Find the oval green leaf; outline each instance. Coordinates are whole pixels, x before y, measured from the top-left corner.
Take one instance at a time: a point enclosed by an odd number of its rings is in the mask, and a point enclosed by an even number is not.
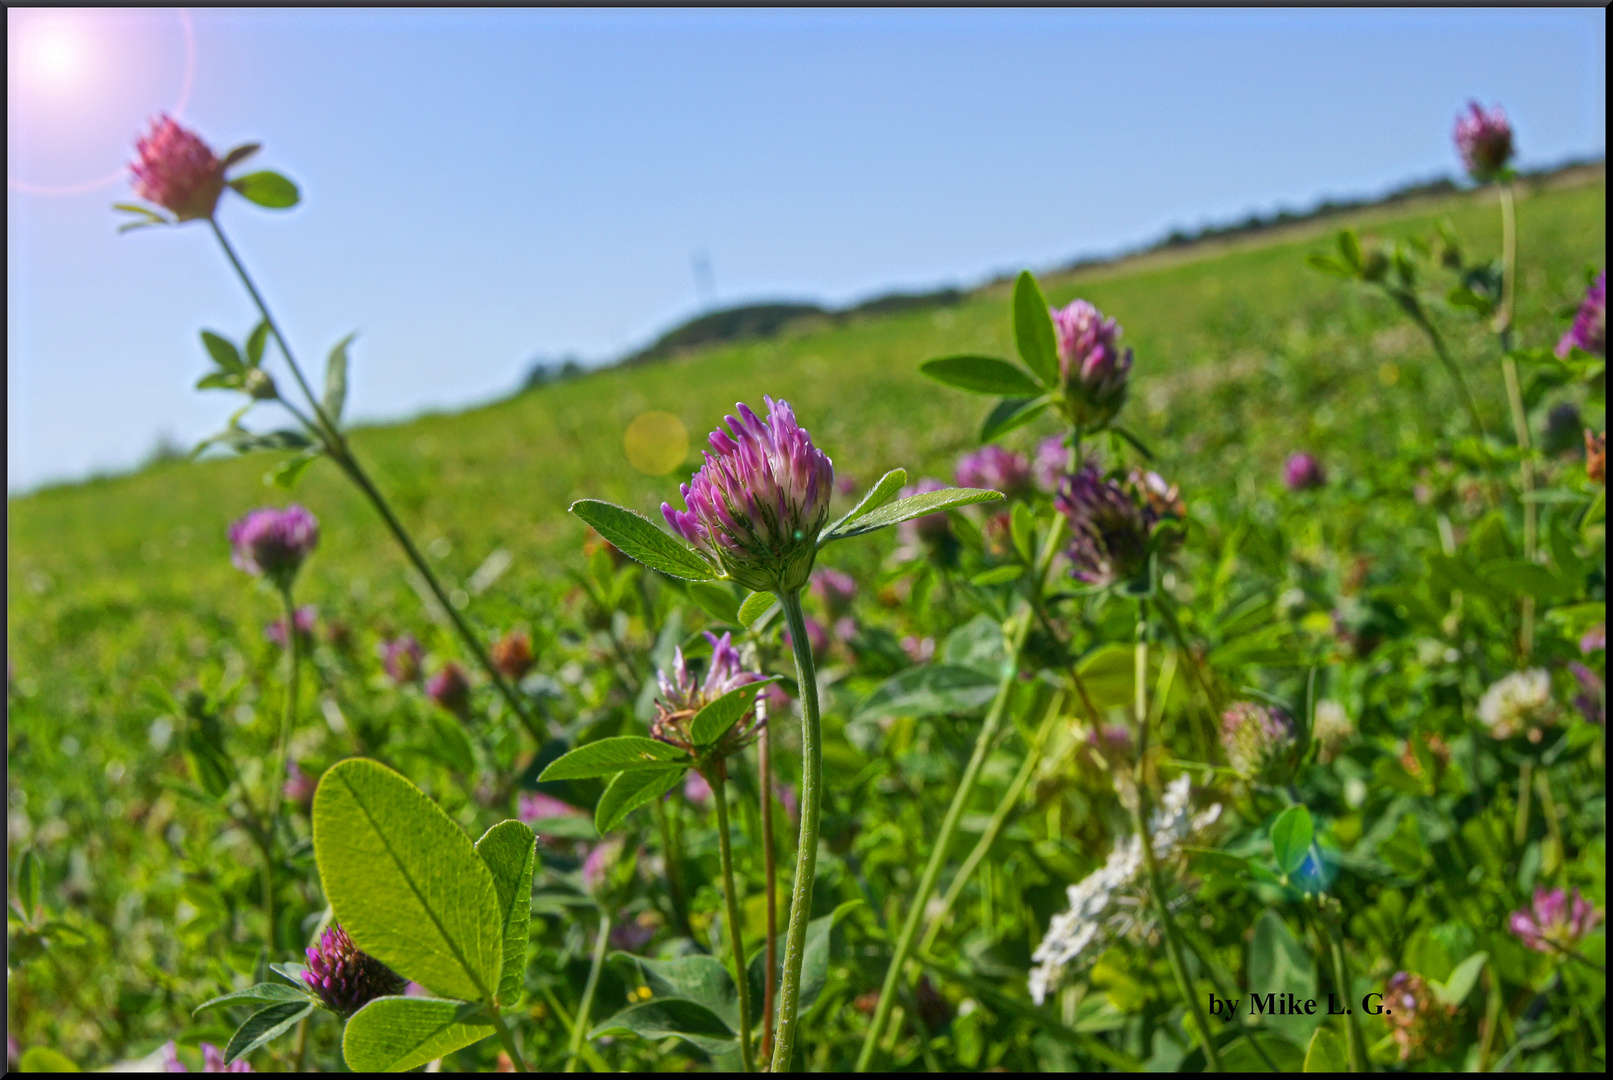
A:
[[[595,811],[595,827],[601,835],[616,827],[631,811],[656,799],[673,789],[683,776],[686,766],[679,765],[671,768],[638,770],[619,773],[611,782],[601,797]]]
[[[1314,1072],[1343,1073],[1348,1071],[1348,1062],[1343,1041],[1329,1027],[1321,1026],[1313,1033],[1304,1060],[1303,1071],[1309,1073]]]
[[[196,1007],[192,1015],[198,1015],[206,1010],[223,1006],[247,1004],[270,1004],[290,1002],[308,1003],[310,999],[308,993],[294,986],[272,983],[263,983],[213,998]]]
[[[1275,860],[1284,875],[1292,875],[1304,861],[1313,837],[1313,823],[1308,809],[1301,805],[1290,807],[1279,816],[1271,827],[1271,837]]]
[[[1005,434],[1029,423],[1041,415],[1051,403],[1051,399],[1045,395],[1037,398],[1004,398],[992,409],[983,422],[979,437],[981,443],[990,443]]]
[[[1020,367],[1007,361],[985,356],[961,355],[930,360],[920,366],[920,372],[941,383],[971,392],[1004,396],[1034,396],[1042,392],[1042,387]]]
[[[521,821],[507,820],[491,827],[475,844],[475,849],[492,874],[497,895],[498,907],[503,916],[503,963],[497,1000],[501,1006],[512,1006],[523,991],[525,966],[528,952],[533,872],[535,868],[535,837],[532,829]]]
[[[253,1014],[233,1034],[225,1050],[225,1063],[229,1064],[250,1053],[288,1031],[291,1027],[314,1011],[315,1005],[305,997],[301,1002],[289,1001],[272,1005]]]
[[[1059,379],[1059,368],[1055,333],[1047,300],[1030,271],[1023,271],[1017,279],[1013,299],[1013,319],[1016,347],[1022,360],[1041,381],[1044,386],[1057,386]]]
[[[350,333],[334,346],[328,356],[322,404],[322,409],[332,424],[339,423],[345,404],[347,389],[348,348],[357,333]]]
[[[819,545],[834,537],[847,522],[866,512],[881,506],[897,493],[907,480],[907,474],[904,469],[898,468],[886,473],[858,502],[848,513],[825,530]]]
[[[715,743],[749,711],[754,708],[757,692],[774,679],[768,678],[747,684],[726,693],[700,710],[689,724],[690,739],[695,746],[702,749]]]
[[[850,521],[834,536],[836,540],[867,533],[911,519],[968,505],[1003,500],[1003,494],[994,490],[969,488],[947,488],[905,498],[871,511]]]
[[[229,181],[228,185],[248,200],[265,208],[282,209],[293,207],[300,201],[300,194],[297,187],[291,180],[273,171],[260,171],[245,175]]]
[[[777,604],[777,598],[770,592],[754,592],[749,595],[740,607],[736,615],[737,621],[748,629],[754,628],[760,619]]]
[[[215,363],[225,372],[239,374],[245,371],[246,366],[234,344],[217,333],[207,330],[202,330],[200,336],[206,350]]]
[[[718,576],[710,564],[682,543],[663,532],[647,519],[628,509],[598,500],[584,499],[572,504],[570,511],[595,529],[602,536],[626,555],[647,566],[673,577],[691,581],[710,581]]]
[[[666,743],[642,736],[622,736],[607,738],[576,748],[552,762],[538,778],[539,782],[601,777],[625,770],[653,769],[689,760],[684,752]]]
[[[460,1001],[415,997],[391,996],[374,999],[348,1021],[342,1039],[343,1059],[353,1072],[399,1072],[411,1070],[495,1034],[492,1023],[469,1022],[478,1010]]]
[[[478,1001],[491,1001],[500,982],[503,960],[503,924],[493,876],[462,829],[403,776],[374,761],[350,758],[325,771],[313,802],[313,840],[317,867],[334,913],[358,946],[399,973],[446,996]]]
[[[709,1053],[721,1053],[733,1048],[734,1034],[720,1018],[704,1005],[682,998],[669,997],[655,999],[626,1009],[600,1024],[587,1035],[591,1039],[608,1034],[631,1034],[650,1041],[656,1041],[670,1037],[683,1038]]]

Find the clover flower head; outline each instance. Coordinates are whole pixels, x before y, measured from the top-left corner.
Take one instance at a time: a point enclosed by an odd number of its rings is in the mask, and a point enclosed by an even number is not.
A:
[[[422,646],[411,634],[406,633],[381,645],[381,654],[386,672],[395,684],[404,685],[419,680],[424,654]]]
[[[288,588],[305,560],[317,546],[319,535],[318,520],[303,506],[292,504],[282,508],[267,507],[254,510],[232,524],[226,533],[232,548],[232,563],[247,574],[264,577],[278,588]]]
[[[1605,621],[1586,631],[1581,637],[1579,643],[1579,648],[1582,654],[1587,656],[1598,651],[1606,651]]]
[[[248,1073],[253,1071],[246,1060],[242,1059],[226,1065],[223,1052],[215,1044],[204,1042],[199,1045],[203,1056],[203,1073]],[[176,1043],[171,1040],[162,1047],[163,1071],[170,1073],[185,1073],[189,1071],[178,1056]]]
[[[1530,948],[1543,953],[1569,952],[1602,921],[1602,914],[1574,888],[1571,899],[1562,889],[1548,890],[1537,887],[1530,908],[1511,912],[1508,925],[1511,932]]]
[[[1400,971],[1386,982],[1383,998],[1384,1011],[1383,1018],[1400,1050],[1400,1059],[1406,1061],[1430,1055],[1439,1056],[1449,1049],[1454,1032],[1451,1022],[1455,1007],[1441,1004],[1422,976]]]
[[[742,403],[736,405],[740,417],[726,416],[727,431],[720,427],[711,433],[704,464],[680,490],[687,508],[679,512],[664,502],[662,512],[672,530],[719,564],[730,578],[756,591],[794,591],[805,585],[812,569],[817,539],[827,521],[835,474],[830,458],[814,446],[787,402],[764,397],[769,417],[764,421]]]
[[[295,609],[293,622],[299,643],[305,645],[312,642],[318,619],[318,608],[312,605],[304,605]],[[265,638],[274,644],[284,648],[287,644],[286,625],[285,617],[280,617],[265,626]]]
[[[513,629],[493,645],[490,653],[494,665],[501,674],[514,681],[519,681],[531,669],[535,662],[532,650],[530,637],[524,632]]]
[[[712,789],[708,780],[697,770],[692,769],[687,772],[683,788],[684,797],[692,806],[703,807],[712,799]]]
[[[1105,318],[1096,307],[1084,300],[1076,300],[1063,308],[1050,308],[1055,331],[1061,381],[1070,422],[1090,431],[1100,430],[1110,422],[1124,403],[1133,359],[1130,349],[1121,349],[1116,342],[1122,332],[1113,318]]]
[[[1152,535],[1165,510],[1173,510],[1178,501],[1174,490],[1153,474],[1136,474],[1125,484],[1102,476],[1090,462],[1073,475],[1064,477],[1054,506],[1067,517],[1072,538],[1067,549],[1072,575],[1085,583],[1102,586],[1135,579],[1147,566]],[[1148,484],[1150,478],[1165,490],[1156,490]]]
[[[359,948],[340,924],[333,924],[323,934],[318,945],[306,948],[307,968],[303,975],[304,982],[331,1010],[344,1017],[351,1016],[374,998],[402,994],[408,981]]]
[[[223,164],[202,139],[164,114],[152,122],[151,131],[136,141],[137,158],[130,166],[137,196],[171,211],[179,221],[211,218],[225,185]]]
[[[1283,477],[1285,485],[1291,491],[1309,490],[1322,487],[1326,482],[1326,473],[1320,461],[1313,455],[1303,450],[1289,456],[1284,465]]]
[[[811,583],[811,589],[832,619],[839,619],[849,613],[857,590],[855,579],[845,572],[833,568],[823,567],[814,572]]]
[[[1062,435],[1049,436],[1038,443],[1033,464],[1033,473],[1037,487],[1043,491],[1051,494],[1056,492],[1069,464],[1069,451]]]
[[[1008,499],[1024,495],[1031,491],[1035,479],[1030,461],[1024,456],[994,444],[990,444],[959,459],[956,469],[956,480],[960,487],[993,489],[1002,492]]]
[[[1286,781],[1294,765],[1298,746],[1294,723],[1287,713],[1277,707],[1247,702],[1237,702],[1223,714],[1221,739],[1230,765],[1244,779],[1272,782]]]
[[[699,711],[726,694],[762,680],[762,673],[748,669],[728,632],[719,637],[707,631],[705,635],[713,650],[703,682],[694,676],[680,648],[675,650],[671,673],[658,671],[658,682],[661,693],[656,702],[656,716],[651,725],[651,736],[690,752],[695,750],[687,726]],[[748,744],[760,734],[761,722],[752,706],[717,744],[715,755],[720,761]]]
[[[444,710],[462,718],[468,710],[471,686],[465,670],[456,662],[450,661],[428,680],[425,690],[427,697]]]
[[[1533,742],[1541,737],[1540,729],[1556,723],[1560,717],[1560,709],[1553,699],[1550,675],[1544,668],[1536,668],[1508,674],[1488,688],[1479,702],[1478,716],[1493,738],[1504,739],[1528,731]]]
[[[1587,289],[1570,328],[1559,341],[1555,351],[1558,358],[1566,358],[1572,349],[1577,348],[1585,352],[1605,358],[1605,269]]]
[[[537,791],[525,791],[520,793],[518,801],[518,816],[521,821],[529,826],[539,821],[548,819],[587,816],[584,811],[546,793]]]
[[[903,542],[909,545],[936,548],[950,544],[953,538],[950,520],[945,512],[935,512],[899,523],[898,532]],[[901,499],[946,489],[946,485],[932,478],[923,478],[915,484],[903,487],[898,494]]]
[[[1470,101],[1468,114],[1458,116],[1454,131],[1454,140],[1465,167],[1474,180],[1484,182],[1498,178],[1514,154],[1513,133],[1505,111],[1498,105],[1487,113],[1476,101]]]
[[[637,918],[620,920],[612,923],[609,938],[611,948],[630,953],[638,953],[652,942],[657,929],[656,916],[655,912],[645,912]]]

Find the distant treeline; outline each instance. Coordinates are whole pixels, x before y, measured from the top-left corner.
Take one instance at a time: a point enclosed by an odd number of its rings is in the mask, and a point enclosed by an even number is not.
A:
[[[835,309],[811,302],[770,302],[742,305],[705,313],[674,327],[647,346],[599,367],[650,363],[714,345],[770,339],[803,319],[836,322],[863,316],[948,307],[966,300],[974,290],[946,288],[927,292],[885,294],[846,308]],[[1374,207],[1390,206],[1416,199],[1454,194],[1462,188],[1448,176],[1406,185],[1374,198],[1326,199],[1305,210],[1281,209],[1267,216],[1254,213],[1234,223],[1208,225],[1189,231],[1177,227],[1159,241],[1117,254],[1081,258],[1058,267],[1059,272],[1087,269],[1148,253],[1181,248],[1202,242],[1246,236],[1298,223],[1321,220]],[[582,375],[587,369],[579,359],[572,357],[557,361],[539,360],[533,363],[523,384],[525,390]],[[1552,168],[1519,174],[1525,184],[1538,185],[1575,170],[1603,165],[1602,159],[1571,161]],[[996,277],[980,288],[999,283],[1007,277]]]

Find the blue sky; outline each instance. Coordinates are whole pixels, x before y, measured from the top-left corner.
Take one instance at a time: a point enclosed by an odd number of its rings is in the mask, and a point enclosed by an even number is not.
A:
[[[356,328],[350,407],[359,418],[383,419],[488,400],[514,388],[534,356],[610,359],[699,310],[695,253],[709,257],[719,303],[783,297],[843,303],[895,288],[935,288],[1139,244],[1169,231],[1456,172],[1450,124],[1469,96],[1509,109],[1524,166],[1605,153],[1605,12],[1601,8],[1545,11],[538,11],[200,10],[189,13],[193,61],[187,87],[185,21],[174,9],[80,15],[8,10],[8,489],[135,465],[162,435],[186,444],[222,426],[232,399],[190,389],[207,367],[196,334],[204,326],[242,337],[255,319],[203,225],[117,235],[109,204],[130,196],[122,179],[81,194],[38,194],[115,174],[144,118],[186,99],[182,118],[218,148],[262,140],[259,162],[299,181],[305,204],[275,215],[233,200],[220,215],[306,363]]]

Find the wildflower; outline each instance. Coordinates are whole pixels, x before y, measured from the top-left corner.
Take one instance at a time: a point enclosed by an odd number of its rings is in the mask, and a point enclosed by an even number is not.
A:
[[[381,648],[383,663],[387,673],[395,684],[402,685],[419,680],[424,653],[421,644],[411,635],[406,633],[383,644]]]
[[[834,477],[831,459],[815,448],[808,433],[800,427],[788,402],[764,398],[770,416],[764,421],[742,403],[737,406],[741,417],[725,417],[728,432],[720,427],[711,433],[704,465],[680,490],[687,508],[681,512],[664,503],[661,510],[671,528],[702,552],[716,559],[728,576],[754,591],[792,592],[806,584],[812,568],[818,535],[827,522]]]
[[[519,681],[532,667],[534,662],[530,638],[526,633],[512,630],[494,644],[491,650],[491,659],[501,674],[514,681]]]
[[[1478,717],[1493,737],[1503,740],[1528,730],[1532,742],[1541,738],[1541,728],[1558,722],[1559,710],[1551,695],[1550,675],[1545,669],[1537,668],[1509,674],[1488,688],[1479,702]]]
[[[1558,358],[1566,358],[1573,348],[1598,356],[1605,357],[1605,269],[1587,289],[1570,328],[1559,341],[1555,351]]]
[[[1179,517],[1183,507],[1175,489],[1153,473],[1134,472],[1125,484],[1103,478],[1090,463],[1074,475],[1065,477],[1054,503],[1070,522],[1071,540],[1067,553],[1072,564],[1071,575],[1090,584],[1102,586],[1134,579],[1146,569],[1157,525],[1167,517]]]
[[[685,799],[692,805],[696,807],[704,807],[710,800],[712,796],[712,790],[710,784],[699,771],[691,769],[686,775],[683,791]]]
[[[318,609],[310,604],[295,609],[293,622],[299,643],[304,646],[311,645],[318,618]],[[265,625],[265,638],[278,646],[285,647],[287,643],[285,619],[281,617]]]
[[[1089,730],[1086,735],[1086,742],[1089,749],[1111,769],[1118,769],[1130,764],[1134,758],[1135,746],[1130,729],[1124,725],[1106,724]]]
[[[759,703],[768,714],[783,714],[788,712],[793,705],[794,699],[779,683],[774,682],[766,685],[759,696]]]
[[[1602,921],[1602,913],[1583,897],[1577,888],[1573,890],[1572,903],[1562,888],[1549,891],[1536,887],[1531,908],[1511,912],[1508,925],[1511,932],[1530,948],[1543,953],[1570,951]]]
[[[318,521],[307,509],[292,503],[283,509],[268,507],[252,511],[231,525],[227,535],[233,550],[232,561],[242,571],[257,576],[263,576],[280,589],[288,589],[301,566],[317,545],[319,536]]]
[[[296,761],[287,761],[287,778],[281,790],[285,799],[306,809],[310,805],[317,787],[317,780],[304,773]]]
[[[137,196],[171,211],[179,221],[211,218],[225,186],[224,165],[197,135],[163,115],[152,123],[151,132],[136,141],[137,160],[130,165]]]
[[[954,542],[950,521],[945,511],[925,515],[902,522],[897,528],[904,543],[915,546],[921,545],[933,550],[945,547]],[[944,489],[946,485],[931,478],[925,478],[912,485],[903,487],[898,494],[902,499]]]
[[[832,645],[832,641],[828,628],[822,623],[807,615],[804,620],[809,646],[815,662],[820,664],[826,659]],[[787,630],[783,634],[784,643],[793,648],[791,633]]]
[[[1298,491],[1321,488],[1326,483],[1326,474],[1319,460],[1308,452],[1301,451],[1293,454],[1286,461],[1283,473],[1284,482],[1289,490]]]
[[[307,968],[303,975],[304,982],[331,1010],[344,1017],[350,1016],[374,998],[402,994],[408,981],[358,948],[340,924],[333,924],[323,934],[318,945],[306,948]]]
[[[708,631],[705,636],[712,646],[712,653],[703,682],[696,681],[680,649],[675,649],[672,673],[657,672],[661,695],[656,702],[656,717],[650,726],[653,737],[691,752],[695,751],[686,726],[700,710],[727,693],[763,680],[761,673],[747,669],[729,633],[718,637]],[[716,745],[713,755],[719,762],[747,745],[760,733],[761,724],[753,707],[735,723]]]
[[[1121,332],[1115,320],[1106,318],[1091,304],[1083,300],[1076,300],[1064,308],[1050,309],[1055,331],[1061,382],[1067,415],[1072,424],[1088,431],[1099,431],[1112,420],[1124,402],[1132,363],[1131,349],[1121,350],[1116,343]]]
[[[1604,651],[1606,646],[1605,635],[1605,621],[1588,630],[1581,638],[1579,644],[1580,651],[1587,656],[1597,651]]]
[[[1605,485],[1605,432],[1595,433],[1586,428],[1585,435],[1587,477],[1593,482]]]
[[[837,619],[849,614],[856,592],[856,582],[848,573],[824,566],[814,573],[811,584],[812,591],[824,607],[831,619]]]
[[[246,1073],[252,1071],[250,1064],[244,1059],[225,1065],[223,1052],[214,1044],[204,1042],[199,1045],[203,1056],[203,1073]],[[171,1040],[162,1047],[165,1072],[173,1073],[188,1072],[188,1068],[179,1060],[175,1042]]]
[[[450,661],[428,681],[425,690],[426,696],[443,709],[462,718],[468,710],[470,691],[470,683],[464,670],[458,663]]]
[[[1272,782],[1284,782],[1292,770],[1298,745],[1292,719],[1280,708],[1246,702],[1237,702],[1223,714],[1221,739],[1230,765],[1242,778]]]
[[[1450,1049],[1454,1033],[1451,1019],[1455,1012],[1455,1006],[1440,1003],[1422,976],[1401,971],[1392,976],[1385,986],[1383,997],[1383,1018],[1400,1050],[1400,1060],[1406,1061],[1427,1056],[1440,1056]]]
[[[934,637],[925,637],[921,638],[915,635],[908,635],[901,639],[900,646],[911,662],[916,665],[928,663],[933,657],[936,646]]]
[[[1513,136],[1509,121],[1499,104],[1487,114],[1476,101],[1470,101],[1468,115],[1458,117],[1454,131],[1456,145],[1464,164],[1472,178],[1482,183],[1499,177],[1513,155]]]
[[[618,837],[608,839],[592,846],[584,861],[581,872],[584,884],[589,893],[599,899],[605,895],[611,885],[624,849],[624,842]]]
[[[543,792],[531,791],[522,791],[518,799],[518,818],[530,827],[540,821],[549,819],[587,816],[585,812]]]
[[[1581,687],[1574,699],[1574,705],[1588,722],[1605,725],[1605,700],[1604,683],[1601,675],[1584,665],[1577,662],[1570,662],[1568,668]]]
[[[836,477],[835,490],[843,496],[849,497],[855,494],[857,489],[856,479],[852,476],[848,474]]]
[[[1317,703],[1314,716],[1312,737],[1319,747],[1319,759],[1325,764],[1333,760],[1355,732],[1353,723],[1340,703],[1329,699]]]
[[[1069,451],[1062,436],[1056,435],[1045,438],[1038,444],[1033,465],[1033,474],[1038,487],[1049,494],[1056,493],[1060,480],[1068,469],[1069,461]]]
[[[962,487],[995,489],[1010,498],[1029,494],[1034,480],[1031,464],[1024,456],[995,445],[988,445],[959,459],[956,469],[957,483]]]
[[[1066,970],[1078,961],[1095,959],[1113,940],[1140,932],[1144,927],[1147,898],[1140,837],[1133,835],[1115,845],[1104,865],[1067,889],[1070,909],[1055,915],[1032,958],[1036,963],[1028,978],[1031,997],[1039,1006],[1058,984]],[[1149,822],[1156,864],[1166,866],[1220,816],[1219,803],[1196,815],[1190,809],[1190,777],[1184,773],[1167,786]]]

